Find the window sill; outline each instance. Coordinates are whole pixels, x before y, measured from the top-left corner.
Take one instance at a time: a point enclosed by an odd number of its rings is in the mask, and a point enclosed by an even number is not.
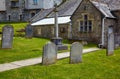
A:
[[[80,32],[79,30],[79,33],[94,33],[92,32]]]

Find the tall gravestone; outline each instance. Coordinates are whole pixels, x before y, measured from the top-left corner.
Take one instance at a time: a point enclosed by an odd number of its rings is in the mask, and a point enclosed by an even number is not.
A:
[[[115,47],[114,42],[114,36],[113,27],[111,26],[109,26],[108,31],[108,38],[107,43],[108,41],[107,46],[107,56],[115,54],[114,53],[114,45]]]
[[[43,49],[42,63],[44,65],[49,65],[55,63],[57,59],[57,49],[56,45],[50,42],[51,43],[46,44]]]
[[[33,29],[31,25],[32,24],[28,24],[25,29],[25,37],[28,38],[32,38],[33,36]]]
[[[7,25],[3,27],[2,30],[2,47],[3,49],[7,49],[12,48],[13,38],[14,34],[14,30],[12,26],[11,25]]]
[[[73,64],[82,62],[82,56],[83,48],[82,44],[78,43],[80,42],[76,42],[72,44],[70,52],[70,63]]]

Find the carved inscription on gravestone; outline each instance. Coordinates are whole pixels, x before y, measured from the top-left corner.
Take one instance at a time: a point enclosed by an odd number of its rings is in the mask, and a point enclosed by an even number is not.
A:
[[[28,38],[32,38],[33,36],[33,29],[31,25],[29,24],[28,24],[25,29],[25,37]]]
[[[56,62],[57,58],[57,49],[56,45],[50,42],[51,43],[46,44],[43,49],[42,63],[43,65],[47,65],[54,64]]]
[[[11,25],[7,25],[3,27],[2,30],[2,48],[12,48],[13,38],[14,34],[14,30],[12,26]]]
[[[113,27],[111,25],[108,29],[108,37],[107,50],[107,56],[115,54],[114,53],[114,45],[115,47],[114,42],[114,38]]]
[[[82,44],[78,43],[80,42],[76,42],[72,44],[70,52],[70,62],[71,64],[78,63],[82,62],[82,56],[83,48]]]

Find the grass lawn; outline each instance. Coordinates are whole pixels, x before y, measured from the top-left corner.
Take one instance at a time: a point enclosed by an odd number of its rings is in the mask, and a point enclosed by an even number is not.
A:
[[[13,61],[26,59],[31,58],[37,57],[41,56],[43,47],[49,40],[40,38],[36,38],[28,39],[21,37],[14,37],[13,46],[13,48],[11,49],[0,49],[0,63],[4,63],[11,62]]]
[[[6,25],[12,25],[14,28],[14,36],[22,36],[26,33],[22,32],[17,32],[18,30],[25,29],[25,28],[28,23],[26,22],[6,22],[4,23],[0,23],[0,32],[2,32],[2,27],[4,27]]]
[[[28,23],[26,22],[6,22],[4,23],[0,23],[0,31],[2,31],[2,27],[4,27],[6,25],[12,25],[14,27],[15,31],[19,29],[24,29],[25,27]]]
[[[115,50],[115,52],[114,56],[106,56],[106,51],[104,50],[97,51],[92,53],[86,54],[83,55],[83,63],[75,64],[69,64],[69,60],[68,58],[60,60],[58,60],[56,64],[47,66],[43,66],[39,64],[37,65],[25,67],[18,69],[8,71],[4,72],[1,72],[0,75],[0,79],[120,79],[120,48],[119,50]]]
[[[2,27],[6,25],[7,24],[13,25],[15,33],[14,34],[13,48],[12,49],[8,49],[6,50],[0,49],[0,64],[2,63],[6,63],[14,61],[26,59],[31,58],[38,57],[42,55],[42,50],[44,45],[49,41],[48,39],[36,38],[31,39],[27,39],[23,37],[20,37],[18,32],[16,32],[17,30],[24,29],[27,24],[27,23],[22,22],[20,23],[15,23],[9,22],[7,23],[0,23],[0,32],[2,31]],[[89,44],[85,46],[84,47],[84,48],[95,47],[97,46],[94,44]],[[69,44],[68,40],[63,40],[63,43],[67,44],[69,46],[69,51],[70,49],[70,42]],[[59,51],[59,53],[63,52],[67,52],[68,50],[62,50],[64,51]],[[0,40],[0,44],[1,46],[1,42]],[[23,34],[22,34],[23,36],[25,35]],[[0,36],[1,38],[1,34]]]
[[[14,37],[13,46],[13,48],[11,49],[0,49],[0,65],[2,63],[6,63],[14,61],[26,59],[31,58],[40,57],[42,55],[43,47],[46,43],[50,41],[51,40],[41,38],[37,38],[27,39],[23,37]],[[89,44],[83,47],[86,48],[95,47],[94,43],[93,45]],[[59,53],[64,52],[68,52],[70,50],[70,44],[68,44],[69,48],[68,50],[65,50],[59,51]],[[66,42],[64,41],[64,43],[68,43]],[[0,43],[1,45],[1,40]]]

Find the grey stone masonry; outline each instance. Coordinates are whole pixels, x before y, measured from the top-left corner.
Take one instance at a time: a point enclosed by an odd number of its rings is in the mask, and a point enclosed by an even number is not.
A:
[[[114,38],[113,27],[111,25],[108,29],[108,38],[107,51],[107,56],[115,54],[114,53],[114,45],[115,47],[114,42]]]
[[[33,29],[31,25],[29,24],[28,24],[25,29],[25,37],[28,38],[32,38],[33,36]]]
[[[83,48],[82,44],[78,43],[80,42],[76,42],[72,44],[70,52],[70,63],[73,64],[82,62],[82,56]]]
[[[6,49],[9,48],[7,49],[12,48],[13,38],[14,34],[14,30],[12,26],[11,25],[7,25],[3,27],[2,32],[2,46],[3,50],[5,47]]]
[[[54,64],[56,62],[57,58],[57,49],[56,45],[50,42],[44,46],[43,50],[42,63],[43,65],[47,65]]]

